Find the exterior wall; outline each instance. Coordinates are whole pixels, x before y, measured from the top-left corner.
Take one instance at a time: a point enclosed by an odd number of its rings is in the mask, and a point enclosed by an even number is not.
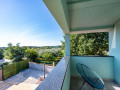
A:
[[[65,74],[65,76],[63,85],[62,90],[69,90],[70,88],[70,79],[71,75],[70,70],[70,61],[67,68],[66,76]]]
[[[79,63],[85,64],[86,65],[96,72],[101,77],[104,79],[112,79],[113,80],[114,79],[113,72],[113,59],[115,58],[111,57],[96,57],[92,56],[94,57],[89,56],[91,57],[87,56],[89,57],[85,56],[71,56],[71,75],[74,76],[80,76],[80,75],[77,70],[76,68],[76,64]]]
[[[70,34],[65,34],[65,56],[70,56]]]
[[[120,85],[120,19],[115,25],[114,30],[111,30],[109,33],[109,54],[113,56],[114,56],[114,78],[116,82]]]
[[[41,71],[45,72],[44,71],[44,65],[35,63],[29,63],[29,68]],[[45,65],[45,70],[48,74],[49,73],[53,70],[54,67]]]
[[[69,90],[70,88],[70,83],[71,73],[70,69],[71,65],[70,67],[70,60],[69,63],[67,67],[66,73],[64,79],[63,85],[61,90]],[[65,56],[70,56],[70,34],[65,34]]]

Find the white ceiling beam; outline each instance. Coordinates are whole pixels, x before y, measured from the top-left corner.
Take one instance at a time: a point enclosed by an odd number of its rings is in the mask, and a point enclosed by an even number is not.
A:
[[[67,6],[67,1],[65,0],[43,0],[49,10],[56,20],[62,29],[64,33],[69,33],[70,32],[69,29],[69,20]]]

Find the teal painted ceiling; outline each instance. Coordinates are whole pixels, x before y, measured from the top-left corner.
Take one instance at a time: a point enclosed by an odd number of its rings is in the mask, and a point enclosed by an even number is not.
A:
[[[74,28],[78,28],[91,27],[111,25],[115,24],[118,19],[120,19],[120,3],[115,3],[117,4],[102,5],[91,7],[83,8],[75,9],[71,9],[68,11],[69,13],[70,30],[72,27],[72,29]]]
[[[65,17],[67,21],[67,23],[69,30],[70,34],[72,32],[80,31],[84,31],[88,30],[88,32],[93,30],[98,30],[98,31],[102,30],[106,31],[114,27],[114,25],[120,18],[120,0],[66,0],[68,2],[64,2],[66,1],[64,0],[57,0],[62,2],[64,3],[56,3],[60,5],[56,5],[56,6],[57,7],[50,6],[54,8],[55,13],[50,12],[54,15],[52,16],[56,15],[60,17],[58,18],[60,18],[64,17],[60,15],[60,13],[64,13]],[[57,6],[62,6],[63,11],[59,11],[55,8],[59,8]],[[65,27],[65,24],[63,23],[61,23],[61,27]],[[62,19],[56,21],[58,22],[58,23],[62,21]],[[48,0],[44,0],[45,2],[50,1]],[[63,31],[65,32],[64,28]],[[48,4],[50,4],[49,2]],[[50,8],[49,6],[48,8]]]

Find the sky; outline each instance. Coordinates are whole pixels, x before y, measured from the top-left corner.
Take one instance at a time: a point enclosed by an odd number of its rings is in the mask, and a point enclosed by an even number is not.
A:
[[[63,38],[63,34],[62,30],[56,21],[47,8],[42,0],[0,0],[0,47],[6,47],[8,43],[13,43],[11,44],[16,45],[16,43],[20,43],[21,46],[50,46],[61,45],[61,40],[65,40]]]

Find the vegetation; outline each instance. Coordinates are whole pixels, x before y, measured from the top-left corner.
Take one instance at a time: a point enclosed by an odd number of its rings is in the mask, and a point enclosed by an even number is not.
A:
[[[9,42],[8,47],[5,48],[5,46],[3,50],[3,48],[0,48],[0,53],[1,59],[4,58],[11,60],[13,61],[11,63],[13,63],[17,61],[26,60],[26,59],[33,62],[41,63],[52,64],[53,61],[56,62],[56,65],[58,61],[59,62],[63,56],[64,55],[61,50],[61,47],[59,46],[53,46],[47,47],[49,46],[43,47],[38,47],[26,46],[20,47],[20,44],[18,43],[17,42],[16,46],[13,46],[11,42],[10,44]],[[8,65],[9,63],[5,62],[7,63],[4,63],[0,66]]]
[[[16,45],[17,46],[13,46],[11,45],[13,44],[9,43],[7,48],[6,48],[4,52],[4,56],[7,60],[8,59],[16,61],[21,61],[24,56],[25,50],[25,48],[20,47],[18,42]]]
[[[45,61],[49,61],[54,59],[54,53],[49,52],[45,52],[42,56],[42,57]]]
[[[28,60],[29,59],[31,61],[35,61],[38,57],[38,51],[33,48],[32,49],[28,48],[25,50],[25,54]]]
[[[4,80],[16,74],[25,69],[29,68],[29,61],[28,60],[24,60],[22,61],[16,62],[2,66],[3,68],[3,78]]]
[[[0,50],[0,59],[3,59],[4,55],[3,54],[4,51],[1,47]]]
[[[61,51],[61,47],[58,47],[54,48],[46,48],[48,49],[44,48],[39,48],[38,53],[40,57],[43,53],[47,52],[51,52],[55,54],[56,53],[60,51]]]
[[[52,64],[54,60],[56,65],[59,61],[60,60],[61,60],[63,54],[62,53],[60,50],[61,50],[59,46],[55,47],[56,48],[52,47],[46,47],[48,48],[44,47],[43,48],[37,47],[20,47],[20,45],[18,42],[15,47],[14,45],[13,47],[12,43],[10,43],[7,45],[9,46],[3,49],[4,48],[0,48],[0,56],[1,60],[3,58],[5,58],[13,61],[9,62],[7,62],[0,64],[0,69],[4,70],[3,71],[3,80],[4,80],[18,73],[22,70],[27,69],[25,68],[29,68],[29,61],[40,63],[44,63],[47,64],[52,65]],[[42,54],[41,52],[42,49]]]
[[[19,61],[20,61],[24,59],[27,59],[33,62],[41,63],[52,64],[53,61],[57,63],[58,62],[59,62],[64,55],[65,49],[65,43],[63,40],[62,44],[62,47],[58,46],[54,47],[56,46],[47,47],[49,46],[43,47],[36,47],[28,46],[30,47],[26,46],[20,47],[20,44],[18,43],[17,42],[16,46],[13,46],[11,42],[10,44],[9,42],[8,47],[7,47],[3,49],[4,48],[0,48],[0,59],[4,58],[9,59],[14,61],[12,62]],[[71,55],[108,55],[108,33],[106,32],[102,33],[97,33],[81,34],[74,34],[70,35],[70,43],[71,51]],[[9,63],[4,63],[4,65],[6,65]]]
[[[71,55],[108,55],[108,33],[106,32],[103,32],[99,33],[94,33],[80,34],[74,34],[70,35],[70,43]],[[65,42],[62,42],[62,48],[64,51],[65,47]]]

